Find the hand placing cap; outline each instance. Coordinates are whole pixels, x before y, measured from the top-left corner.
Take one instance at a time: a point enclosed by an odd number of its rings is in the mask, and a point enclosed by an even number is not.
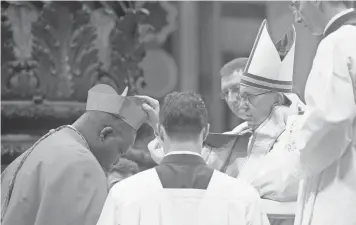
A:
[[[138,95],[134,96],[142,100],[143,104],[142,106],[143,110],[147,113],[148,117],[148,121],[147,122],[152,128],[155,132],[156,135],[157,133],[157,125],[159,122],[159,116],[160,106],[159,101],[155,99],[148,96],[143,96]]]

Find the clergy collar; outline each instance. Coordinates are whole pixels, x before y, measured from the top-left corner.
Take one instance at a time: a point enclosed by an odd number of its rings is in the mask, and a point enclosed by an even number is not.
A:
[[[170,155],[169,152],[163,159],[160,164],[170,163],[189,164],[206,164],[203,158],[199,154],[192,152],[184,151],[184,153],[179,153],[178,151]]]
[[[324,32],[324,37],[328,36],[331,33],[335,31],[339,28],[347,21],[351,18],[356,16],[355,10],[354,8],[350,8],[350,9],[345,10],[337,14],[333,17],[331,19],[327,24],[325,27]]]
[[[172,151],[166,154],[165,156],[171,155],[184,154],[201,156],[201,155],[195,152],[184,150],[186,151]]]

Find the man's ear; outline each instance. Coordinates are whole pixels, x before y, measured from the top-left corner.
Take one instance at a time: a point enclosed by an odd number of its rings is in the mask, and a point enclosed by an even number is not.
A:
[[[105,127],[100,133],[100,140],[103,141],[109,136],[113,134],[114,130],[112,127]]]
[[[210,128],[210,124],[208,123],[206,127],[206,128],[203,129],[203,141],[205,141],[209,133]]]

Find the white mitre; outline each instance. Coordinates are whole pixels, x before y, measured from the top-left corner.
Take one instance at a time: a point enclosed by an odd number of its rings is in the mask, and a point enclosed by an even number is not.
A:
[[[294,26],[286,33],[280,41],[275,44],[269,34],[267,27],[267,22],[265,19],[261,25],[247,63],[244,70],[244,73],[241,79],[241,85],[249,86],[265,90],[278,91],[276,92],[288,93],[292,92],[293,86],[293,81],[295,46],[296,34]],[[283,60],[280,58],[284,56]]]
[[[132,96],[127,96],[127,86],[122,94],[123,95],[118,95],[116,91],[110,86],[105,84],[98,84],[89,90],[88,93],[86,108],[87,111],[99,111],[109,113],[118,117],[125,121],[129,125],[137,131],[141,126],[147,119],[147,115],[142,108],[142,104],[143,102],[139,99]]]

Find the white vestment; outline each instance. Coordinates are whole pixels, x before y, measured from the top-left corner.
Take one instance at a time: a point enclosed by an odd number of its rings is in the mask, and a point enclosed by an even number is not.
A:
[[[257,192],[249,185],[241,181],[232,178],[220,172],[214,171],[207,190],[197,189],[167,189],[163,188],[158,175],[155,169],[149,169],[126,179],[112,187],[108,196],[97,225],[194,225],[237,225],[264,225],[269,224],[267,217],[262,211],[259,197]]]
[[[308,178],[304,181],[300,194],[301,211],[299,224],[328,225],[338,224],[347,225],[356,225],[356,219],[356,106],[355,102],[356,60],[356,26],[347,25],[342,27],[337,31],[331,34],[320,43],[306,87],[306,102],[310,110],[301,120],[301,131],[297,137],[296,149],[300,149],[299,174]]]
[[[273,167],[261,173],[255,181],[256,186],[269,183],[277,187],[283,188],[296,180],[303,179],[298,198],[299,209],[296,216],[295,225],[356,225],[356,219],[356,97],[356,26],[344,25],[323,39],[319,45],[306,86],[305,94],[307,109],[304,115],[294,118],[290,128],[290,143],[285,147],[290,151],[284,154],[284,160],[276,161]]]

